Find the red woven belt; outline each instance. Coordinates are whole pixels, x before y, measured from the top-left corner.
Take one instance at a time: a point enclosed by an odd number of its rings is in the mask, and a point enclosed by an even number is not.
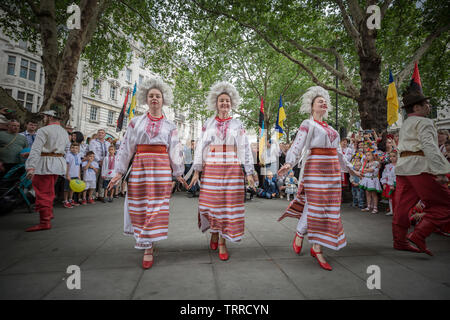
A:
[[[332,156],[337,155],[337,151],[336,148],[311,148],[311,155],[325,155]]]
[[[136,149],[136,153],[167,153],[167,149],[165,145],[149,145],[139,144]]]

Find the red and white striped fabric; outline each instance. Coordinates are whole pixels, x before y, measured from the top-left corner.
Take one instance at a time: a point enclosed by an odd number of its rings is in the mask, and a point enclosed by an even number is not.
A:
[[[211,229],[211,232],[217,232],[224,238],[233,242],[240,241],[244,233],[244,216],[245,212],[244,201],[244,180],[243,171],[237,156],[235,147],[227,145],[211,145],[204,165],[201,181],[201,186],[199,198],[198,225],[202,232]]]
[[[128,191],[125,203],[125,210],[128,210],[128,214],[125,214],[125,224],[124,233],[134,235],[136,242],[135,249],[148,249],[152,247],[152,243],[167,238],[169,218],[169,200],[171,195],[172,183],[172,174],[168,153],[157,149],[151,151],[145,150],[136,153],[128,182]]]
[[[341,194],[341,169],[336,149],[332,148],[312,148],[311,153],[306,162],[303,179],[303,188],[299,187],[297,196],[290,204],[286,211],[279,219],[279,221],[286,217],[291,217],[300,218],[302,214],[307,214],[307,231],[309,241],[336,250],[343,248],[346,244],[346,240],[340,216]],[[304,189],[305,199],[303,202],[302,189]]]

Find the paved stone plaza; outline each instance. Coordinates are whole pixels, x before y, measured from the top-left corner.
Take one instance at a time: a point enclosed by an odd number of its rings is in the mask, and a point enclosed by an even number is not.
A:
[[[277,219],[289,203],[284,199],[269,200],[255,199],[246,203],[246,227],[244,240],[237,244],[228,243],[230,261],[219,261],[218,252],[209,251],[209,233],[203,234],[197,228],[197,198],[191,199],[183,193],[176,193],[172,199],[168,239],[158,243],[154,267],[145,271],[141,268],[142,252],[134,249],[134,238],[122,235],[123,221],[123,198],[107,204],[100,203],[71,209],[56,208],[52,230],[33,233],[23,232],[26,228],[38,222],[37,213],[29,214],[24,208],[0,217],[0,299],[223,299],[228,300],[251,299],[299,300],[308,299],[450,299],[450,239],[434,233],[427,242],[435,257],[392,250],[391,217],[364,213],[352,208],[346,202],[342,207],[342,219],[348,243],[341,251],[323,250],[334,271],[323,271],[309,253],[310,244],[305,241],[301,256],[296,256],[291,247],[297,220],[288,217],[280,223]],[[81,270],[81,289],[68,290],[66,279],[71,275],[66,272],[69,265],[78,265]],[[381,271],[381,288],[370,290],[367,286],[367,267],[377,264]]]

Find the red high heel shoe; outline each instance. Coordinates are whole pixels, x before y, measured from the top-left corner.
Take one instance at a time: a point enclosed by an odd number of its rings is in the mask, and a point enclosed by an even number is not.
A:
[[[216,242],[213,242],[212,235],[211,237],[210,244],[210,248],[213,250],[217,250],[218,246],[218,238]]]
[[[320,266],[324,269],[331,272],[332,268],[327,262],[323,263],[318,259],[317,254],[323,254],[320,252],[315,252],[311,246],[310,252],[312,257],[315,257],[319,263]]]
[[[225,261],[229,259],[229,255],[228,252],[227,252],[223,254],[222,255],[219,251],[219,258],[223,261]],[[223,244],[218,244],[219,248],[221,246],[225,247],[225,246],[224,242]]]
[[[143,269],[148,269],[152,267],[154,260],[154,256],[153,259],[151,261],[147,261],[143,259],[142,265]],[[144,251],[144,257],[149,255],[153,256],[153,252],[151,253],[145,253]]]
[[[297,237],[303,239],[303,237],[299,237],[297,233],[296,234],[293,241],[293,248],[296,254],[300,254],[302,247],[303,246],[298,246],[296,245],[296,241]]]

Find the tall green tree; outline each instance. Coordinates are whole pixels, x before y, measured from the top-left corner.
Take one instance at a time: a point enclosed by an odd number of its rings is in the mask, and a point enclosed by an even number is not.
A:
[[[354,0],[310,1],[239,1],[225,0],[218,2],[203,0],[194,0],[195,5],[181,1],[177,11],[185,14],[187,23],[192,30],[202,30],[207,23],[212,31],[222,28],[229,31],[230,35],[237,30],[236,25],[260,37],[274,50],[284,56],[307,73],[312,82],[352,100],[357,104],[363,128],[375,128],[380,129],[386,127],[386,88],[388,68],[395,70],[398,87],[403,87],[405,81],[410,75],[414,61],[427,58],[424,64],[434,63],[438,56],[426,55],[434,45],[442,48],[448,41],[448,32],[450,25],[448,17],[449,3],[435,0],[413,2],[404,0],[366,1]],[[371,5],[378,5],[382,29],[372,29],[367,25],[373,13],[366,10]],[[449,62],[446,58],[441,69],[448,70]],[[443,86],[441,84],[438,96],[444,96]],[[448,81],[440,77],[436,82],[445,82],[448,89]],[[339,80],[339,88],[334,87],[335,77]],[[435,80],[430,86],[436,84]]]
[[[165,1],[151,0],[142,1],[138,0],[100,0],[96,1],[86,0],[73,1],[65,0],[28,0],[24,1],[4,0],[0,2],[0,26],[5,34],[16,40],[23,40],[29,42],[31,50],[42,53],[42,61],[45,72],[44,98],[41,110],[46,110],[54,102],[61,104],[65,109],[64,119],[68,120],[71,103],[72,90],[77,74],[77,70],[80,59],[84,59],[88,66],[85,72],[90,76],[96,77],[105,76],[118,76],[118,72],[130,61],[129,54],[132,50],[132,40],[140,43],[143,56],[147,62],[151,61],[157,66],[166,67],[172,55],[178,49],[168,41],[170,35],[164,34],[164,24],[169,22],[161,18],[162,13],[155,14]],[[67,7],[74,3],[80,8],[80,28],[68,29],[67,21],[73,14],[67,13]]]

